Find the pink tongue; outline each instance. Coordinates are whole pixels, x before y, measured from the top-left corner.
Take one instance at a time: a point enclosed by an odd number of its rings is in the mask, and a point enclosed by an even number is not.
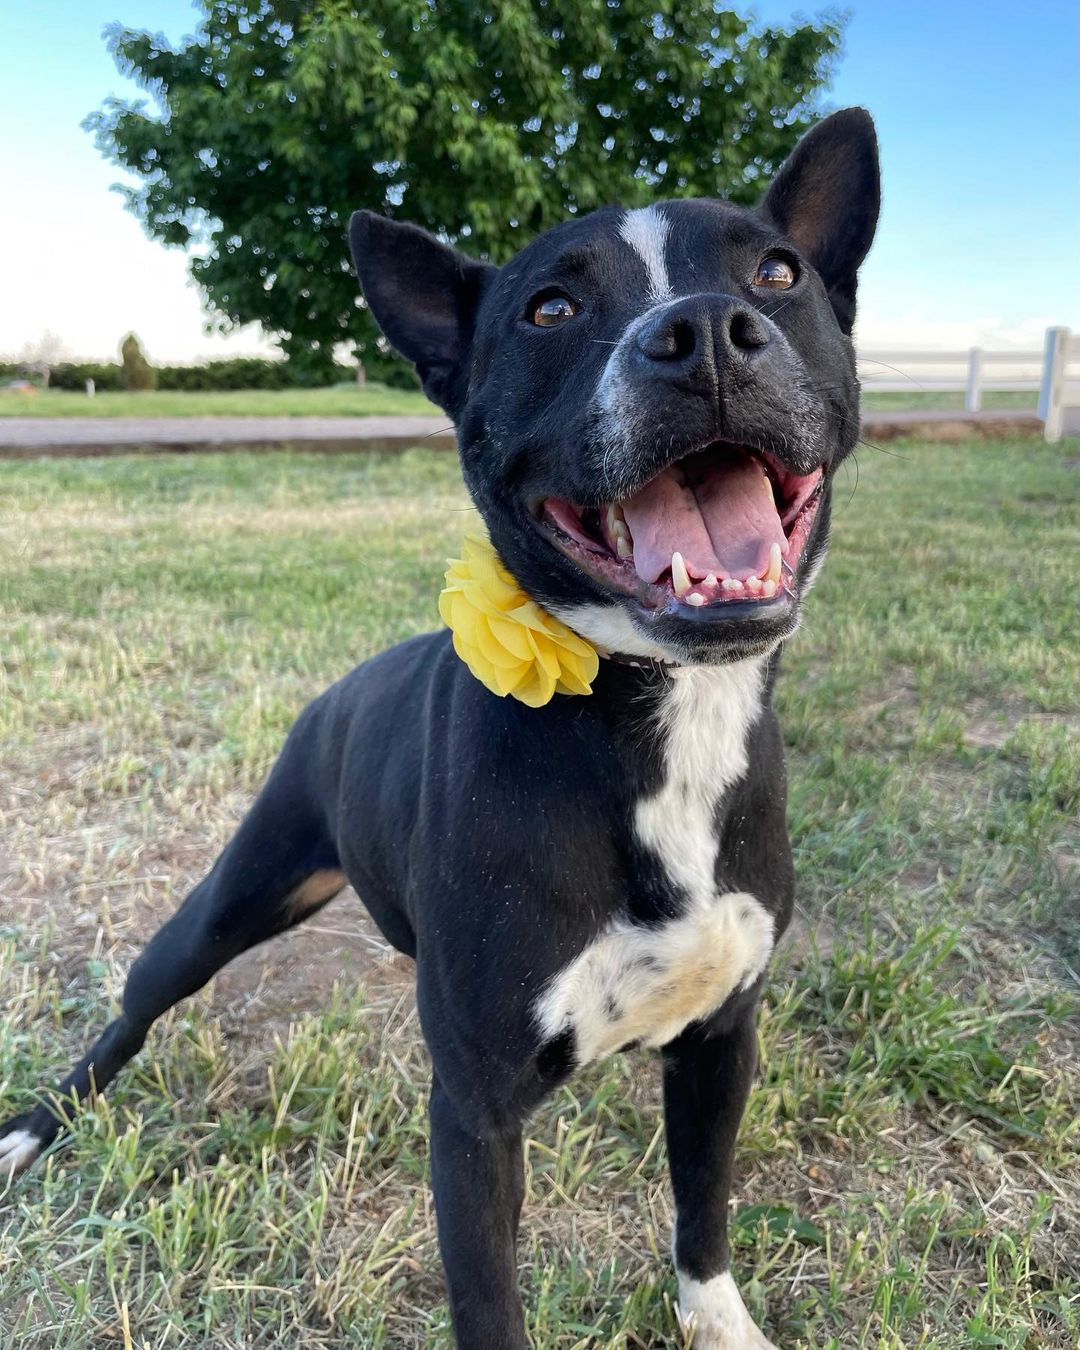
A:
[[[673,552],[681,552],[691,576],[699,579],[711,572],[718,576],[743,579],[763,573],[774,541],[783,549],[787,540],[762,465],[747,455],[735,453],[692,488],[680,483],[681,470],[667,470],[621,507],[633,536],[634,564],[643,581],[655,582],[670,566]]]

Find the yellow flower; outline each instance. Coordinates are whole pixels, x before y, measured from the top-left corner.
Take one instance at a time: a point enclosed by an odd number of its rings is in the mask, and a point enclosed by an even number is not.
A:
[[[465,534],[459,559],[450,560],[439,602],[439,613],[452,632],[455,651],[476,679],[501,698],[509,694],[531,707],[544,706],[556,693],[588,695],[598,670],[597,650],[530,598],[506,569],[489,539],[473,532]]]

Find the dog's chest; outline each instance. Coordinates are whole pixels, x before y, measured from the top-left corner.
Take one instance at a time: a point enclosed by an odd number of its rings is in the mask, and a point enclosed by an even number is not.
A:
[[[545,1037],[573,1031],[578,1062],[587,1062],[635,1041],[657,1046],[665,1044],[687,1026],[713,1012],[736,990],[755,980],[767,962],[774,940],[774,919],[756,897],[744,892],[719,892],[716,883],[718,840],[715,818],[720,797],[747,772],[747,737],[761,710],[762,665],[757,661],[717,668],[691,668],[676,673],[659,715],[663,768],[659,787],[633,804],[631,826],[637,843],[658,862],[674,900],[674,917],[650,924],[632,923],[628,915],[619,915],[549,984],[536,1008]]]

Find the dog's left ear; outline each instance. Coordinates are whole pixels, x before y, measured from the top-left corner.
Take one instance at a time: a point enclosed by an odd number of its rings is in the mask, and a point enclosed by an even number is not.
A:
[[[375,320],[392,346],[415,365],[426,394],[455,419],[464,401],[468,377],[468,361],[479,303],[497,268],[469,258],[415,225],[394,221],[364,209],[353,214],[349,227],[350,247],[361,287]]]
[[[850,334],[854,321],[857,272],[873,240],[880,207],[880,177],[877,142],[873,121],[863,108],[838,111],[812,128],[785,161],[762,202],[761,210],[807,257],[823,280],[841,329]]]

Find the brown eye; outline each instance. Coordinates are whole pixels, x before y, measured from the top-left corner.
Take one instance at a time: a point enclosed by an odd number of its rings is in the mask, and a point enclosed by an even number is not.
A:
[[[565,295],[555,294],[533,303],[530,308],[529,315],[530,322],[539,327],[553,327],[564,323],[575,316],[579,311],[578,306]]]
[[[759,265],[753,284],[760,287],[785,290],[791,287],[796,279],[796,272],[793,265],[780,257],[772,256],[764,259]]]

